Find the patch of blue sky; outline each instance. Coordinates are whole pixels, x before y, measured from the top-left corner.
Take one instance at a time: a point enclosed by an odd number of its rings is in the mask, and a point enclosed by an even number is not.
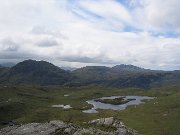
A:
[[[129,25],[126,25],[123,30],[125,32],[142,32],[142,30],[136,28]]]
[[[152,36],[157,37],[172,38],[180,38],[180,33],[178,33],[171,31],[165,32],[161,32],[149,31],[147,32],[151,33]],[[128,25],[124,27],[123,31],[126,32],[132,32],[137,33],[142,32],[145,30],[138,29],[134,27],[130,26],[129,27]]]
[[[180,33],[172,32],[173,31],[169,32],[163,32],[165,33],[157,32],[152,32],[152,35],[156,37],[160,37],[169,38],[179,38],[180,37]]]
[[[164,32],[158,31],[152,31],[148,30],[146,31],[152,34],[150,35],[157,37],[172,38],[180,38],[180,33],[178,33],[172,30],[170,31],[171,30],[167,31],[162,31]],[[143,29],[139,29],[130,25],[125,25],[124,29],[122,30],[125,32],[133,32],[137,33],[145,31]]]
[[[118,2],[127,8],[127,9],[132,10],[130,9],[134,8],[131,3],[132,3],[132,0],[115,0]]]
[[[103,17],[89,11],[83,8],[78,8],[71,11],[80,17],[84,19],[91,20],[91,21],[94,20],[98,20],[105,19]]]
[[[75,2],[71,0],[69,0],[69,6],[68,4],[70,11],[71,9],[71,12],[82,19],[84,19],[88,21],[96,21],[104,19],[103,17],[88,10],[84,8],[77,2]]]
[[[129,10],[131,11],[132,10],[138,7],[143,7],[143,2],[139,0],[116,0],[117,2],[121,4]]]
[[[130,0],[115,0],[118,2],[122,4],[127,7],[129,6],[129,3],[128,5],[129,1],[132,1]]]

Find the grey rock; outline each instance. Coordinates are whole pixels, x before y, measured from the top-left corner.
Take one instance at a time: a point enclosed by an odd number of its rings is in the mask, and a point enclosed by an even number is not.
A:
[[[108,118],[105,118],[104,121],[104,125],[107,125],[108,126],[113,124],[114,120],[114,118],[112,117]]]
[[[65,127],[64,133],[70,134],[74,134],[76,131],[77,129],[78,131],[79,127],[74,127],[73,125],[69,125],[66,129]]]
[[[104,125],[106,126],[110,126],[116,128],[116,130],[112,132],[105,132],[109,135],[130,135],[128,134],[133,135],[139,135],[138,132],[133,129],[129,128],[124,125],[124,123],[117,119],[115,119],[112,117],[108,118],[104,118],[93,120],[87,123],[91,124],[101,126],[99,125],[104,126]]]
[[[96,135],[139,135],[138,132],[132,129],[125,126],[122,122],[117,119],[115,119],[112,117],[108,118],[104,118],[93,120],[89,122],[88,123],[90,127],[93,125],[99,125],[95,128],[87,128],[87,129],[71,124],[67,124],[62,121],[57,121],[59,120],[52,121],[45,123],[31,123],[23,125],[15,125],[6,127],[2,129],[0,129],[0,135],[60,135],[64,134],[71,135],[81,135],[85,134]],[[114,127],[114,131],[105,131],[98,129],[98,126],[110,126]]]

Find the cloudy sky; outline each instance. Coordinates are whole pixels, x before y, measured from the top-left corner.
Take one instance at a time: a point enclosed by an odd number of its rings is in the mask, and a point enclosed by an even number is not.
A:
[[[9,62],[18,62],[27,59],[46,60],[60,66],[67,66],[78,67],[90,65],[102,65],[111,66],[119,64],[131,64],[145,68],[171,70],[180,69],[180,0],[0,0],[0,63]]]

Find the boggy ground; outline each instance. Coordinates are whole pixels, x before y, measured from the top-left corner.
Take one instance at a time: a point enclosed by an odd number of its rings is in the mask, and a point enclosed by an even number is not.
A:
[[[1,128],[6,126],[10,121],[18,123],[48,122],[54,120],[61,120],[67,123],[72,123],[81,126],[88,126],[81,123],[95,119],[107,117],[112,117],[117,118],[124,122],[127,126],[132,128],[136,130],[141,134],[148,135],[179,135],[180,131],[180,86],[171,86],[145,90],[132,88],[130,89],[123,89],[107,88],[91,86],[70,88],[57,86],[39,87],[41,86],[0,86],[0,123]],[[155,99],[148,101],[144,104],[137,106],[131,106],[126,109],[122,111],[104,110],[98,110],[99,113],[95,114],[86,114],[81,111],[92,107],[85,102],[85,101],[106,96],[125,96],[127,95],[136,95],[151,96],[156,97]],[[68,110],[60,108],[53,108],[52,105],[57,105],[59,104],[70,105],[73,107]],[[68,95],[70,96],[63,96]]]

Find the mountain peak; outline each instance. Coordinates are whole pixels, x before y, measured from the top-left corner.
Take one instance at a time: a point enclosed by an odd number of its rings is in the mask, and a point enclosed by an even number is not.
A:
[[[30,66],[34,67],[34,66],[38,67],[36,66],[41,67],[47,67],[45,66],[57,67],[51,63],[50,63],[46,61],[40,60],[42,61],[40,61],[29,59],[30,60],[25,60],[17,64],[12,68],[15,68],[21,66],[21,67],[24,66],[26,67],[22,67],[24,68],[27,67],[26,68]]]
[[[14,71],[23,72],[28,72],[37,71],[41,71],[47,69],[52,69],[57,70],[58,67],[57,67],[50,63],[45,61],[39,61],[28,59],[30,60],[26,60],[19,63],[12,67],[12,69],[16,70]]]
[[[29,60],[25,60],[17,64],[29,64],[27,63],[32,64],[36,64],[41,63],[52,64],[48,62],[43,60],[37,61],[38,60],[27,59]]]
[[[29,60],[25,60],[17,64],[11,68],[9,74],[7,75],[9,79],[8,78],[9,83],[16,84],[32,84],[49,85],[59,85],[63,84],[69,80],[71,76],[69,73],[62,69],[48,62],[44,61]]]
[[[146,69],[142,68],[132,65],[128,65],[122,64],[121,65],[117,65],[111,68],[117,70],[121,70],[134,71],[141,71]]]

